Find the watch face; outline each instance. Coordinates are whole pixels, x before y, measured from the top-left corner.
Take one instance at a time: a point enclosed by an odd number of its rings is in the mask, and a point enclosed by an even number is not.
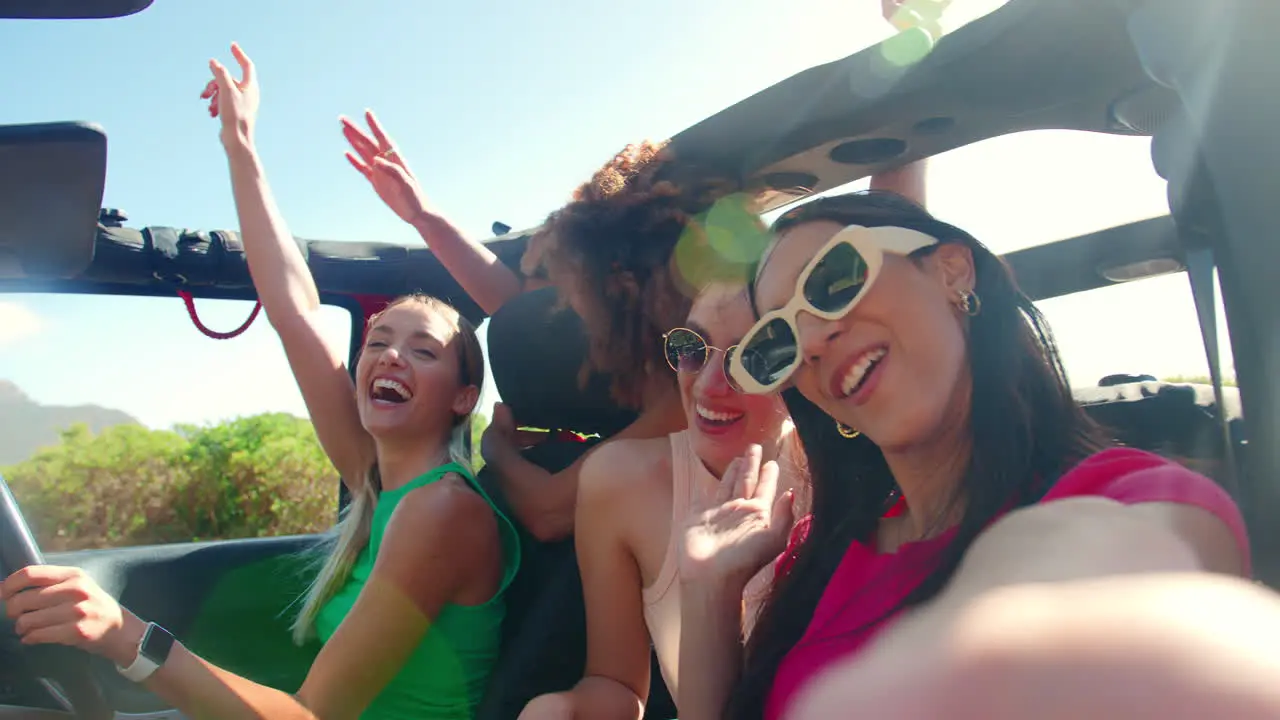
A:
[[[175,641],[173,636],[161,626],[155,624],[151,624],[140,648],[140,654],[158,665],[162,665],[167,658]]]

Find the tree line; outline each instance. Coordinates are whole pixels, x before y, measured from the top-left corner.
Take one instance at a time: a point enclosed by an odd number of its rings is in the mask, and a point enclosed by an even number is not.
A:
[[[268,413],[205,426],[179,425],[164,431],[136,425],[116,425],[95,434],[81,423],[62,430],[60,443],[39,450],[27,460],[1,470],[42,549],[48,552],[127,546],[319,533],[330,529],[337,519],[339,477],[321,448],[310,421],[282,413]],[[475,424],[476,448],[486,422],[478,415]]]

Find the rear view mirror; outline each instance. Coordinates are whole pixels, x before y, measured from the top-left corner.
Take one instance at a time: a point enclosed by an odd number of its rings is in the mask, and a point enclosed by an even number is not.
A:
[[[100,127],[89,123],[61,122],[55,123],[0,126],[0,278],[29,276],[72,277],[84,271],[92,261],[96,236],[98,215],[104,192],[106,164],[106,135]]]
[[[0,19],[96,19],[122,17],[139,12],[150,6],[154,0],[0,0]]]

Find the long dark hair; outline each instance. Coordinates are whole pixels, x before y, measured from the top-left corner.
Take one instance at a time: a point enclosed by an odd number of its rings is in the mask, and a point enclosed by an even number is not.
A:
[[[981,310],[970,322],[967,353],[973,386],[970,414],[972,449],[955,501],[962,503],[962,515],[953,537],[927,577],[893,612],[928,601],[944,588],[977,535],[1002,511],[1036,502],[1060,474],[1103,446],[1099,430],[1074,401],[1047,323],[1029,298],[1019,290],[1006,264],[968,233],[935,219],[923,208],[895,194],[877,191],[824,197],[783,214],[774,225],[775,234],[812,221],[834,221],[844,225],[899,226],[927,233],[943,243],[962,243],[972,251]],[[802,637],[826,586],[852,542],[871,543],[896,484],[881,450],[863,435],[852,440],[841,437],[832,418],[793,388],[783,394],[808,458],[812,484],[812,515],[807,534],[788,562],[789,569],[775,580],[746,650],[743,670],[726,707],[725,717],[737,720],[760,719],[780,662]]]

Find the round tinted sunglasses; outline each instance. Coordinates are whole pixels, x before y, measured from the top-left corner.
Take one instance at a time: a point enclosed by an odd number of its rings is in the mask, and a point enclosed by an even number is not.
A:
[[[890,226],[869,228],[855,225],[847,227],[832,237],[815,255],[798,276],[793,297],[782,307],[764,314],[743,337],[735,352],[726,354],[728,378],[746,393],[763,394],[776,390],[790,378],[802,360],[798,345],[797,317],[802,310],[824,320],[835,320],[850,312],[873,285],[883,266],[885,252],[906,256],[937,244],[937,239],[919,231]]]
[[[703,370],[713,350],[722,350],[711,345],[697,332],[687,328],[675,328],[664,334],[664,355],[669,366],[676,372],[696,374]],[[729,371],[729,360],[734,354],[738,346],[734,345],[721,351],[724,363],[723,372],[730,386],[738,393],[741,389],[735,381]]]

